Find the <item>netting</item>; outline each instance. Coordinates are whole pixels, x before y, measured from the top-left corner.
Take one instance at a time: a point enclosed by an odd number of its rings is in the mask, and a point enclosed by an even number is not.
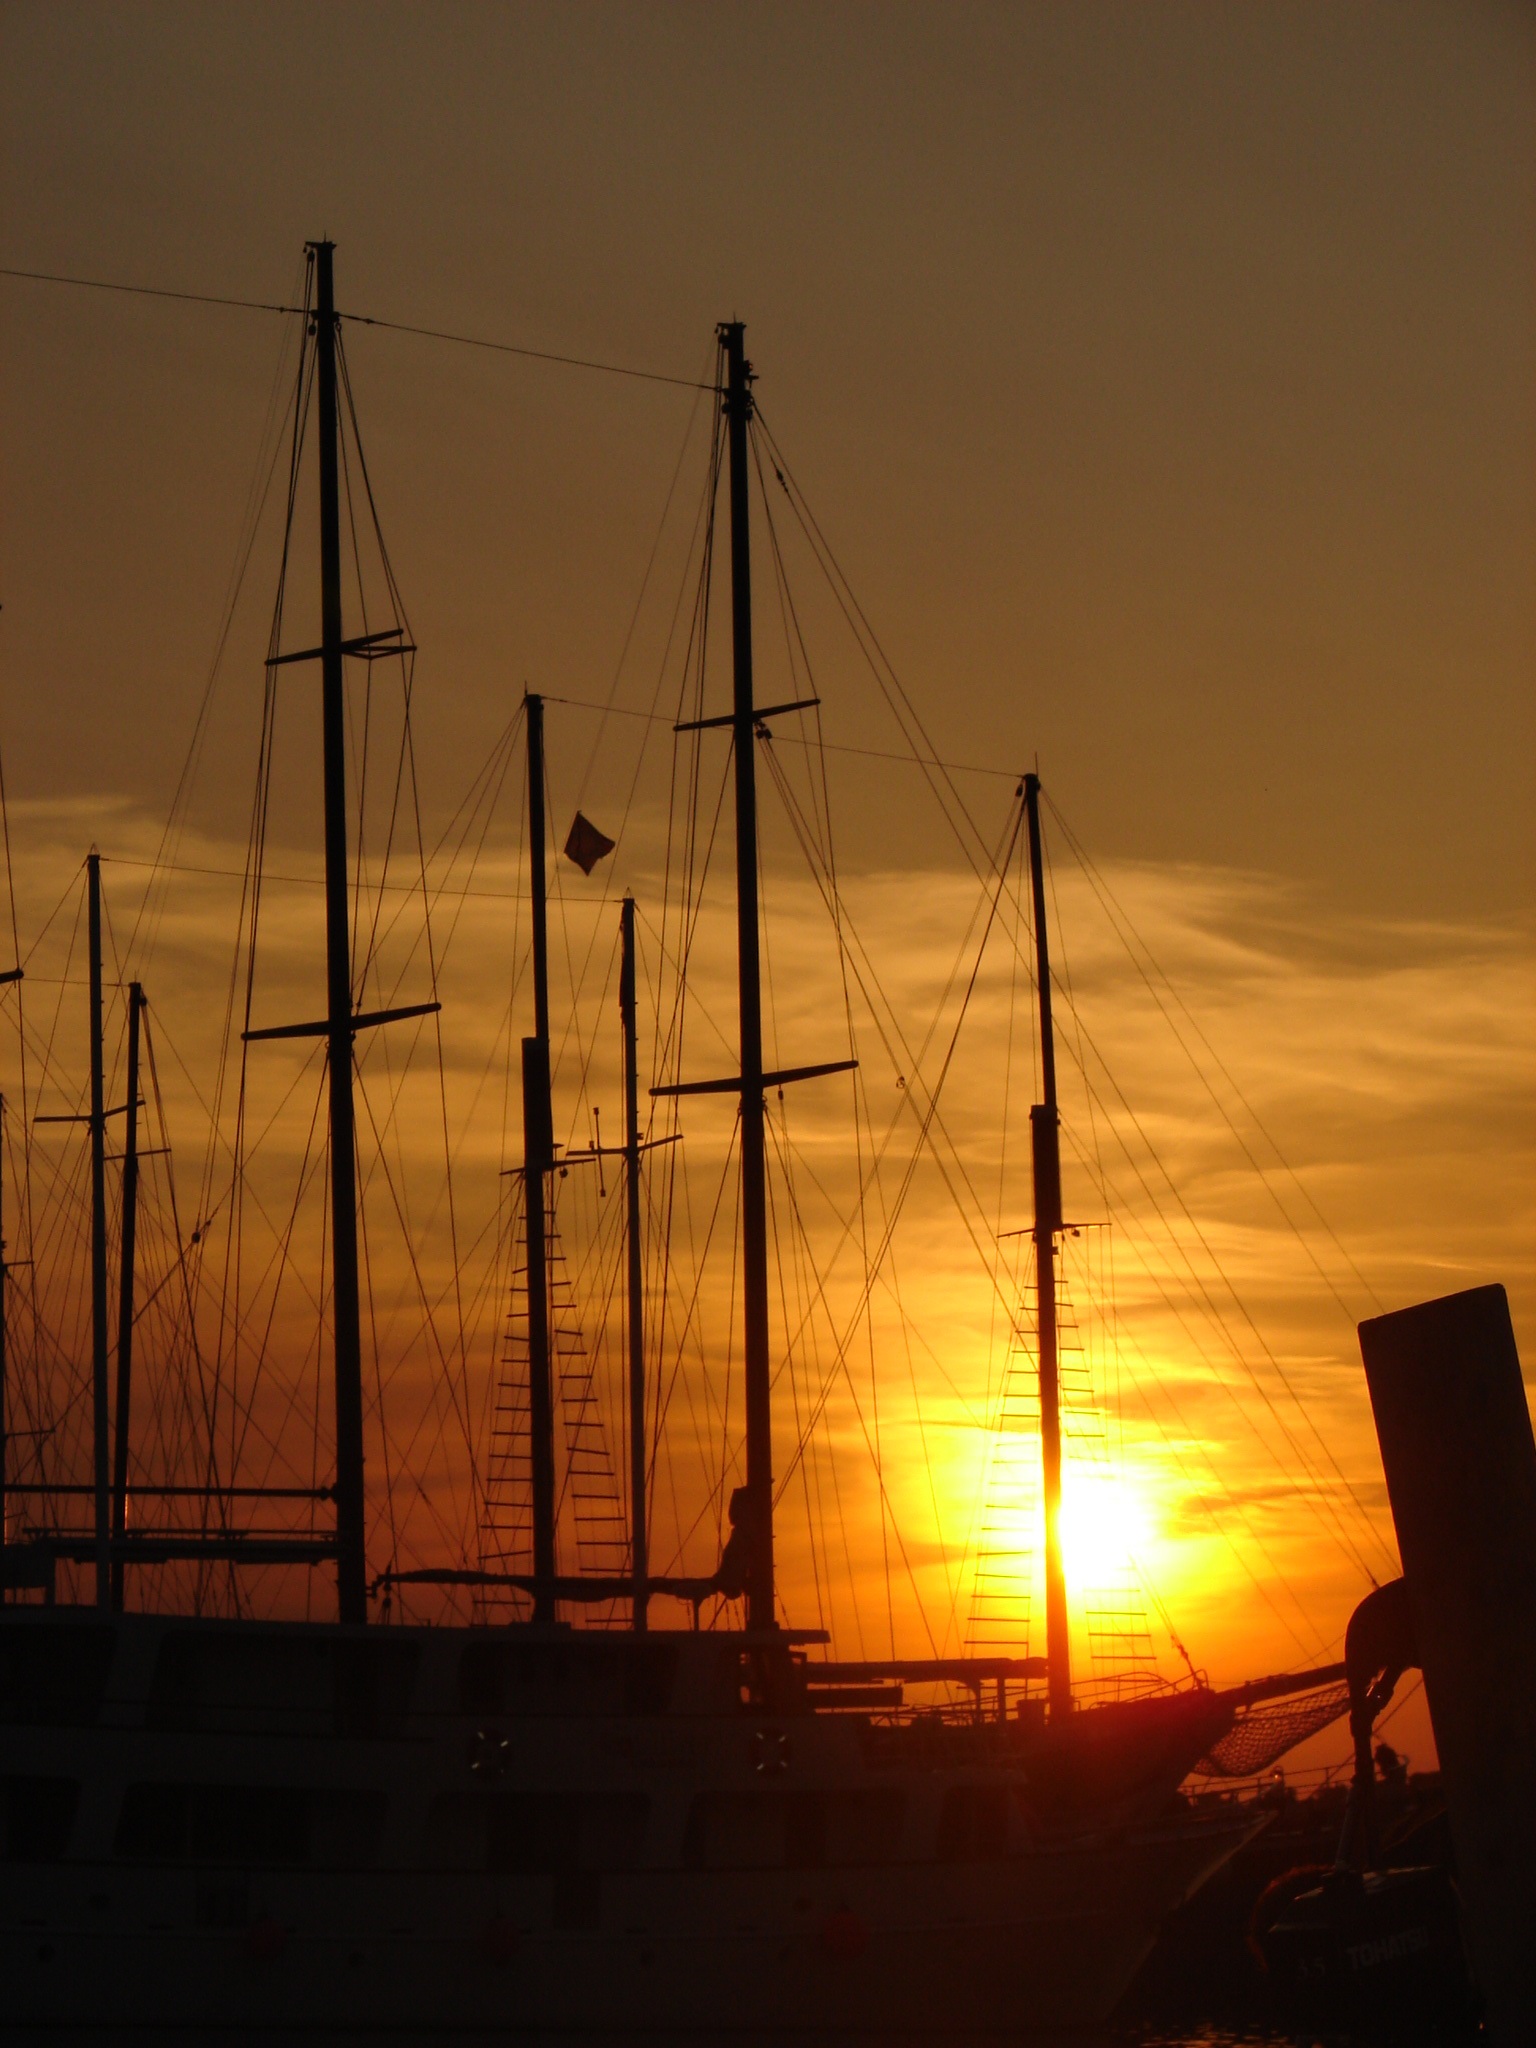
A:
[[[1347,1683],[1341,1682],[1302,1696],[1261,1704],[1244,1711],[1231,1729],[1196,1766],[1196,1774],[1209,1777],[1244,1778],[1263,1772],[1291,1749],[1348,1712],[1349,1694]]]

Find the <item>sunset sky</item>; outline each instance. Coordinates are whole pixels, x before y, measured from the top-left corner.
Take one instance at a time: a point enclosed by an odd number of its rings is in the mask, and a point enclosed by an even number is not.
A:
[[[561,870],[556,1003],[580,1018],[557,1075],[557,1127],[574,1144],[619,1132],[610,952],[623,887],[642,902],[651,989],[670,1001],[659,943],[671,735],[682,664],[669,644],[706,467],[714,322],[744,318],[764,421],[989,848],[1004,841],[1018,772],[1037,763],[1046,785],[1063,974],[1065,1162],[1089,1352],[1111,1408],[1124,1531],[1194,1661],[1222,1681],[1334,1654],[1353,1600],[1396,1567],[1353,1320],[1492,1278],[1507,1283],[1528,1370],[1536,1358],[1536,725],[1535,30],[1517,6],[106,5],[0,6],[0,265],[292,305],[307,237],[332,236],[345,311],[681,379],[643,382],[353,324],[344,337],[383,525],[418,647],[414,717],[425,841],[437,845],[528,687],[547,694],[555,828],[580,803],[621,845],[590,881]],[[848,926],[890,1004],[845,1003],[836,943],[763,776],[775,1057],[861,1060],[860,1084],[806,1088],[785,1110],[813,1264],[782,1282],[826,1297],[780,1396],[787,1580],[849,1652],[964,1638],[968,1597],[954,1563],[975,1542],[1006,1348],[997,1320],[1028,1207],[1029,1006],[1018,920],[1001,904],[943,1100],[948,1150],[917,1140],[984,917],[984,888],[916,769],[780,494],[773,509],[814,675]],[[151,988],[184,1187],[198,1182],[243,862],[279,529],[269,504],[219,650],[232,574],[297,347],[291,318],[0,278],[0,724],[31,1028],[68,1038],[74,897],[42,934],[88,844],[102,847],[120,967]],[[495,1322],[494,1224],[520,1140],[507,1037],[527,1030],[515,760],[474,877],[441,856],[445,1088],[408,1106],[388,1140],[403,1178],[425,1191],[448,1131],[479,1323],[464,1399],[483,1400]],[[890,1134],[881,1200],[918,1161],[860,1347],[799,1474],[784,1408],[812,1398],[859,1296],[844,1231],[867,1144]],[[285,683],[270,866],[314,874],[313,744],[301,690]],[[316,894],[298,880],[270,897],[270,1020],[316,1011]],[[659,1517],[687,1569],[712,1567],[720,1476],[689,1438]],[[714,1071],[732,1027],[726,904],[701,924],[689,1072]],[[135,923],[212,671],[211,708],[164,905]],[[722,1426],[729,1268],[705,1289],[693,1413]],[[792,682],[763,529],[757,556],[763,699]],[[701,1105],[685,1121],[698,1203],[727,1172],[728,1111]],[[404,1319],[390,1328],[416,1440],[438,1396]],[[821,767],[788,720],[772,742],[787,785],[813,800]],[[312,630],[311,529],[301,521],[285,645]],[[860,1481],[869,1397],[881,1403],[887,1517]],[[299,1089],[274,1140],[274,1175],[303,1152]],[[598,1230],[592,1193],[571,1189],[573,1258]],[[405,1286],[379,1223],[380,1295]],[[705,686],[717,711],[729,686],[722,642]],[[886,1601],[891,1517],[906,1545]],[[414,1219],[441,1262],[440,1209]],[[859,1600],[822,1583],[829,1555]],[[459,1483],[439,1429],[437,1481]]]

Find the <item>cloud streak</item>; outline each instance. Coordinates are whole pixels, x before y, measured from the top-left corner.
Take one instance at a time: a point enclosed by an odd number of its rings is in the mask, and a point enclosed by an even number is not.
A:
[[[1536,1307],[1532,945],[1518,926],[1362,922],[1261,875],[1144,862],[1090,870],[1070,860],[1059,836],[1053,884],[1068,1212],[1082,1233],[1066,1242],[1083,1469],[1107,1459],[1136,1508],[1140,1568],[1195,1659],[1221,1679],[1333,1652],[1352,1602],[1395,1555],[1352,1325],[1361,1314],[1493,1278],[1505,1280],[1528,1352]],[[812,1083],[770,1099],[781,1545],[786,1602],[851,1646],[954,1647],[965,1639],[1005,1396],[1028,1392],[1028,1285],[1028,1107],[1037,1089],[1029,947],[1015,871],[992,912],[976,882],[947,871],[884,869],[846,883],[839,935],[811,883],[771,870],[765,879],[771,1061],[859,1058],[856,1079]],[[505,847],[432,866],[444,1067],[434,1025],[408,1026],[360,1045],[366,1236],[372,1281],[374,1556],[430,1563],[472,1551],[480,1502],[468,1474],[493,1406],[511,1285],[508,1226],[521,1115],[508,1060],[526,1023],[519,862]],[[111,831],[108,895],[121,975],[144,978],[163,1047],[160,1077],[199,1286],[199,1372],[240,1378],[250,1424],[225,1436],[226,1477],[325,1473],[329,1425],[318,1317],[323,1143],[313,1051],[263,1047],[245,1082],[247,1264],[231,1263],[233,1067],[216,1095],[243,848],[189,836],[152,921],[137,915],[156,835],[129,809],[93,829]],[[687,1104],[674,1154],[652,1155],[648,1265],[660,1416],[652,1554],[691,1571],[713,1566],[725,1493],[740,1473],[733,1118],[723,1099]],[[557,977],[580,993],[573,1026],[557,1028],[557,1130],[573,1147],[619,1131],[614,884],[630,880],[642,907],[645,1063],[675,1079],[727,1070],[734,1015],[730,917],[705,909],[692,932],[686,1017],[676,1010],[678,936],[637,828],[627,876],[559,877]],[[33,1104],[80,1093],[82,951],[69,891],[85,817],[57,805],[14,815],[23,934]],[[610,1446],[623,1429],[615,1203],[587,1166],[560,1182],[561,1238]],[[257,1022],[317,1013],[319,894],[307,879],[267,884]],[[42,1319],[79,1332],[79,1265],[46,1203],[80,1221],[78,1158],[32,1140]],[[386,898],[367,999],[420,1000],[429,974],[418,914],[404,893]],[[83,1449],[78,1374],[49,1410],[62,1455]],[[1160,1659],[1178,1663],[1154,1602],[1150,1625]],[[276,874],[311,876],[308,860],[273,853]],[[144,1374],[170,1371],[166,1331]],[[36,1332],[35,1373],[58,1363]],[[162,1280],[176,1263],[160,1216]]]

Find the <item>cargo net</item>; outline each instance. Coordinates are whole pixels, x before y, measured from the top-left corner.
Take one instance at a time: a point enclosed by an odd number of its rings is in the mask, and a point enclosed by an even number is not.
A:
[[[1263,1772],[1299,1743],[1322,1730],[1349,1711],[1348,1683],[1341,1681],[1326,1688],[1302,1696],[1261,1704],[1244,1710],[1231,1729],[1194,1768],[1196,1776],[1244,1779]]]

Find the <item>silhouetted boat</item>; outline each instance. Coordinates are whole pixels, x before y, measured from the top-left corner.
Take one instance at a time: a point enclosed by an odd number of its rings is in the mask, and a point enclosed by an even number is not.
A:
[[[110,2038],[279,2040],[329,2033],[440,2040],[1009,2038],[1107,2014],[1169,1912],[1253,1830],[1251,1813],[1174,1802],[1179,1783],[1258,1703],[1338,1676],[1305,1673],[1222,1694],[1202,1684],[1091,1706],[1074,1701],[1057,1522],[1061,1491],[1053,1265],[1063,1225],[1037,781],[1025,785],[1038,955],[1044,1100],[1032,1110],[1046,1546],[1048,1656],[835,1662],[810,1656],[826,1637],[780,1626],[775,1601],[763,1093],[812,1073],[764,1071],[758,948],[755,744],[747,493],[751,381],[739,322],[719,329],[731,514],[734,686],[735,795],[740,1064],[719,1089],[740,1098],[747,1474],[720,1569],[703,1581],[652,1578],[645,1563],[644,1448],[637,1448],[630,1569],[602,1580],[557,1573],[545,1194],[556,1163],[551,1130],[540,717],[530,705],[536,1027],[523,1046],[532,1572],[370,1572],[365,1549],[362,1368],[352,1038],[436,1004],[360,1013],[351,977],[343,663],[390,638],[345,632],[342,609],[333,249],[312,246],[322,644],[272,661],[319,661],[323,710],[328,1006],[324,1020],[265,1033],[322,1037],[328,1050],[330,1270],[335,1400],[334,1534],[311,1540],[230,1527],[226,1488],[218,1526],[173,1537],[127,1526],[123,1459],[109,1457],[99,933],[93,959],[95,1459],[91,1527],[6,1544],[0,1633],[1,2031]],[[123,1567],[165,1561],[335,1563],[338,1619],[308,1623],[123,1612]],[[501,1585],[527,1599],[529,1618],[498,1626],[370,1624],[370,1591],[415,1580]],[[638,1134],[632,951],[625,960],[632,1371],[645,1372],[637,1287]],[[654,1627],[654,1601],[744,1595],[742,1628]],[[627,1600],[629,1630],[571,1629],[561,1607]],[[969,1713],[906,1707],[903,1688],[968,1687]],[[94,1572],[94,1604],[52,1605],[60,1563]]]
[[[1375,2043],[1451,2043],[1474,2038],[1477,2008],[1462,1949],[1449,1831],[1432,1861],[1420,1853],[1389,1858],[1379,1767],[1400,1804],[1406,1785],[1406,1767],[1388,1746],[1373,1754],[1372,1731],[1404,1671],[1419,1662],[1414,1607],[1405,1578],[1374,1589],[1357,1607],[1345,1635],[1354,1769],[1334,1857],[1324,1867],[1300,1865],[1275,1877],[1254,1904],[1250,1940],[1273,1986],[1280,2018],[1295,2028]]]
[[[1274,1989],[1278,2018],[1293,2028],[1373,2043],[1452,2043],[1475,2038],[1478,2016],[1463,1957],[1455,1889],[1448,1868],[1438,1864],[1362,1871],[1338,1867],[1295,1873],[1268,1889],[1256,1908],[1254,1937]]]

